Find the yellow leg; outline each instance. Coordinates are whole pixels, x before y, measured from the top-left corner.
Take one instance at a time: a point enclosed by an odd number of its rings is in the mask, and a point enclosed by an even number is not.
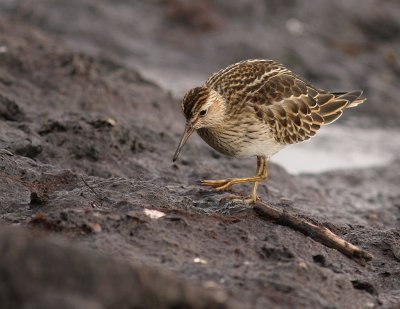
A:
[[[217,190],[224,190],[229,188],[233,185],[241,183],[254,182],[254,184],[251,195],[245,199],[247,203],[252,203],[256,202],[258,198],[256,194],[257,189],[259,182],[267,178],[267,165],[266,161],[264,157],[258,156],[257,159],[257,171],[255,177],[235,178],[231,178],[220,180],[204,180],[200,181],[201,185],[213,187]],[[236,197],[228,197],[231,198],[238,198]]]
[[[268,175],[267,164],[265,158],[261,157],[257,157],[257,176],[261,178],[261,180],[262,180],[266,179]],[[245,199],[246,202],[252,204],[250,203],[255,203],[259,198],[257,195],[257,189],[260,182],[261,181],[259,181],[254,182],[254,183],[251,195],[246,198]]]

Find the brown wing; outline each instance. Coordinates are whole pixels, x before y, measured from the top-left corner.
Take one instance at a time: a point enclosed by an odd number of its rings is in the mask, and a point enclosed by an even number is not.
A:
[[[245,60],[227,67],[215,73],[206,81],[205,86],[216,91],[224,97],[228,101],[232,103],[231,106],[235,107],[246,102],[247,97],[249,93],[255,93],[272,77],[285,72],[291,72],[282,65],[271,60]]]
[[[331,123],[339,118],[343,114],[343,109],[363,103],[364,99],[359,99],[363,91],[356,91],[335,94],[317,89],[302,79],[291,73],[285,73],[273,77],[266,82],[256,93],[249,94],[248,101],[253,107],[258,117],[263,119],[271,128],[277,141],[284,144],[291,144],[306,140],[315,135],[318,129],[323,125]]]
[[[291,144],[306,140],[315,135],[320,126],[324,124],[324,119],[320,113],[320,107],[318,103],[320,99],[326,100],[328,96],[335,97],[332,95],[326,94],[320,94],[317,90],[291,74],[283,74],[271,78],[258,92],[251,95],[251,103],[258,117],[263,119],[269,126],[272,130],[277,141],[283,144]],[[268,101],[268,104],[263,103]]]

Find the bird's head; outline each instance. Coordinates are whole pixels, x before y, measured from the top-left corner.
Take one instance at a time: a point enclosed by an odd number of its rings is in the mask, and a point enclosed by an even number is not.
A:
[[[203,128],[209,128],[217,126],[222,123],[225,116],[225,99],[217,92],[205,86],[199,86],[201,87],[196,87],[187,92],[184,97],[182,103],[182,108],[186,121],[186,125],[185,130],[172,161],[176,161],[183,147],[190,136],[194,131]]]

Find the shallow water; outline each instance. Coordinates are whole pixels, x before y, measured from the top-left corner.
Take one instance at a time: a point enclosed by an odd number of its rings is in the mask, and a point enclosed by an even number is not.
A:
[[[289,146],[281,151],[272,158],[272,161],[284,166],[290,173],[315,173],[338,169],[357,168],[362,168],[374,166],[383,166],[398,158],[398,154],[400,147],[400,135],[398,131],[393,129],[372,128],[372,129],[350,127],[337,124],[322,128],[316,136],[307,142]]]

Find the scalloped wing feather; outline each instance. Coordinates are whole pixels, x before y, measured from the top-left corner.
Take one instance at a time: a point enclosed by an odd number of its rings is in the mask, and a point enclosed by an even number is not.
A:
[[[215,90],[220,94],[230,103],[228,112],[234,113],[246,106],[252,106],[258,118],[268,125],[272,131],[277,142],[284,144],[291,144],[306,140],[314,136],[321,126],[331,123],[339,118],[345,108],[356,106],[366,101],[360,98],[362,91],[356,91],[336,93],[330,93],[316,88],[287,69],[282,65],[271,60],[247,60],[232,65],[214,74],[206,81],[205,86]]]

